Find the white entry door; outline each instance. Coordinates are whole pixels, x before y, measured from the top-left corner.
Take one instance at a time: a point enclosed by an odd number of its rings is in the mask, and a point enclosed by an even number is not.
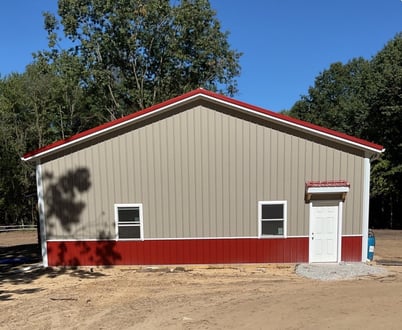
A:
[[[312,201],[310,208],[310,221],[309,252],[310,262],[338,262],[338,233],[339,211],[339,201]]]

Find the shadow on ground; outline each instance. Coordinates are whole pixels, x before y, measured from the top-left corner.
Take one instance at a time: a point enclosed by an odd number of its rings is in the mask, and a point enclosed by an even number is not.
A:
[[[31,283],[42,277],[55,278],[61,275],[65,275],[75,277],[82,279],[98,278],[106,275],[89,267],[82,268],[72,267],[51,268],[53,267],[44,268],[41,261],[38,244],[25,244],[13,246],[0,247],[0,301],[12,300],[14,295],[21,295],[33,293],[44,290],[41,288],[19,289],[18,286],[12,290],[3,290],[4,283],[16,285],[21,284]]]
[[[382,259],[376,260],[376,263],[383,266],[402,266],[402,258],[396,257],[398,258],[390,259]]]

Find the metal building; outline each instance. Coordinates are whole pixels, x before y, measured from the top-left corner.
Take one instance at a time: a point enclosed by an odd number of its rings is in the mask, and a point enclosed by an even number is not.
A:
[[[184,264],[361,261],[366,259],[367,251],[370,168],[370,160],[384,151],[382,146],[260,108],[202,89],[197,90],[84,132],[24,155],[23,160],[36,163],[37,184],[44,265]]]

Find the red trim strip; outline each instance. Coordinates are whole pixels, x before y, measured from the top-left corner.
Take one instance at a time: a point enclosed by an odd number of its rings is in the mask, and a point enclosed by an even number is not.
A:
[[[162,108],[187,99],[197,95],[206,96],[238,106],[290,123],[320,132],[374,149],[381,153],[383,149],[383,146],[339,132],[290,117],[252,105],[200,88],[169,100],[123,117],[77,134],[64,140],[60,140],[46,146],[30,152],[26,153],[23,157],[25,160],[34,156],[40,155],[42,153],[92,134],[117,125],[138,117],[152,112]]]
[[[122,241],[85,241],[47,242],[48,262],[49,266],[74,265],[146,265],[181,264],[220,264],[243,263],[285,263],[308,262],[308,238],[262,239],[214,239],[180,240]]]
[[[208,239],[186,240],[161,240],[139,241],[75,241],[47,242],[47,249],[49,266],[101,265],[127,265],[206,264],[261,263],[307,263],[309,240],[306,236],[302,238],[270,239],[247,238],[243,239]],[[360,262],[362,258],[362,236],[357,236],[342,238],[342,261],[353,262]]]
[[[350,183],[348,181],[344,180],[335,180],[333,181],[307,181],[306,184],[306,188],[313,187],[350,187]]]
[[[362,237],[360,236],[348,236],[346,237],[342,237],[342,249],[341,260],[345,262],[361,262],[362,260]]]

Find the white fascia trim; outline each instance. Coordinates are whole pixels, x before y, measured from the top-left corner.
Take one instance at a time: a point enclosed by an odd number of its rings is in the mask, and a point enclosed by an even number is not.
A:
[[[311,245],[312,239],[312,228],[313,210],[313,203],[311,200],[309,203],[309,243],[308,254],[309,256],[308,263],[312,263],[312,255],[313,257]]]
[[[307,189],[307,193],[311,194],[316,193],[326,193],[330,194],[331,193],[346,193],[350,191],[349,187],[308,187]]]
[[[377,149],[348,140],[298,124],[253,110],[249,108],[237,105],[230,102],[215,98],[215,97],[203,94],[195,94],[193,95],[149,112],[142,115],[109,127],[104,129],[82,137],[78,139],[62,144],[53,148],[31,156],[26,158],[22,157],[20,158],[24,161],[33,160],[47,155],[66,147],[74,145],[84,140],[103,135],[110,131],[143,119],[144,118],[154,115],[167,110],[173,107],[190,102],[194,99],[201,98],[208,99],[214,103],[221,104],[236,108],[244,112],[248,112],[262,118],[267,118],[275,122],[281,123],[287,126],[293,127],[299,130],[306,131],[321,136],[339,141],[345,144],[352,145],[365,150],[378,154],[386,150],[378,151]]]
[[[366,157],[363,164],[363,195],[362,200],[363,198],[362,208],[363,206],[362,215],[362,262],[365,262],[367,259],[368,240],[369,222],[369,212],[370,190],[370,159]]]
[[[339,263],[341,262],[342,250],[342,225],[343,207],[343,202],[344,201],[340,200],[338,206],[338,243],[337,258],[337,262]]]
[[[205,97],[215,102],[218,102],[229,106],[238,108],[238,109],[252,113],[256,115],[264,118],[268,118],[273,121],[282,123],[282,124],[296,128],[299,130],[309,131],[310,133],[339,141],[343,143],[355,146],[361,149],[367,150],[379,154],[385,150],[384,148],[381,152],[377,149],[364,145],[360,144],[356,142],[345,139],[323,132],[301,125],[282,119],[255,111],[248,108],[244,107],[231,103],[227,101],[219,100],[207,95],[202,95]]]
[[[80,138],[59,145],[55,147],[37,154],[31,156],[26,158],[22,157],[21,156],[21,160],[26,161],[34,160],[55,152],[61,149],[77,144],[82,141],[104,135],[109,132],[128,125],[132,123],[143,119],[147,117],[152,116],[176,106],[187,103],[195,98],[200,97],[200,94],[196,94],[187,98],[151,111],[139,116],[120,123],[106,128],[84,136]]]
[[[46,234],[45,211],[43,182],[42,177],[42,167],[40,163],[36,163],[36,175],[37,191],[38,205],[39,221],[41,240],[40,245],[41,243],[41,251],[42,257],[43,267],[48,267],[48,257],[47,253]]]

